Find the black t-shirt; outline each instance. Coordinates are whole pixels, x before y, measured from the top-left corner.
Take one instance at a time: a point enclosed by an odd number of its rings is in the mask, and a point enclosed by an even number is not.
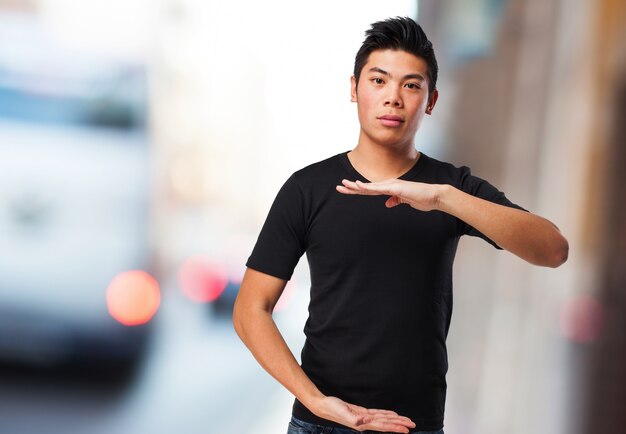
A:
[[[295,172],[284,184],[277,195],[246,266],[288,281],[302,254],[306,252],[311,278],[309,313],[304,329],[306,340],[301,354],[302,368],[321,392],[367,408],[389,409],[412,419],[420,430],[435,430],[443,427],[446,386],[447,359],[446,340],[452,312],[452,266],[460,236],[467,234],[481,237],[499,249],[494,242],[456,217],[439,211],[422,212],[405,205],[387,208],[384,204],[388,196],[345,195],[335,191],[342,179],[367,181],[350,163],[346,151]],[[439,184],[449,184],[469,194],[507,206],[524,209],[512,203],[491,184],[472,175],[467,167],[457,167],[422,154],[415,165],[398,179]],[[317,417],[296,399],[292,415],[307,422],[338,427],[343,425]]]

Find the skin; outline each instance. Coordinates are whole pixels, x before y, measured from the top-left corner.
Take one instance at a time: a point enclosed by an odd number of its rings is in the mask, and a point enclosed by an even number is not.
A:
[[[423,60],[403,51],[389,50],[378,50],[371,53],[361,73],[358,86],[353,75],[351,79],[351,100],[357,103],[360,128],[358,145],[347,155],[352,164],[369,182],[343,180],[336,190],[347,195],[390,195],[386,203],[389,208],[405,204],[423,212],[438,210],[454,215],[482,232],[502,247],[532,264],[555,267],[567,260],[568,243],[551,222],[533,214],[491,203],[467,194],[451,186],[411,182],[396,179],[412,167],[421,155],[413,146],[413,139],[425,114],[431,114],[438,97],[437,90],[429,95],[426,64]],[[248,268],[245,273],[233,311],[233,322],[236,332],[262,367],[316,415],[359,431],[370,430],[388,432],[408,433],[415,425],[410,419],[389,410],[363,408],[344,401],[339,398],[322,394],[302,369],[285,342],[272,317],[272,312],[287,282],[282,279]],[[382,120],[381,115],[397,115],[403,120],[397,124]]]
[[[412,84],[415,80],[406,78],[417,74],[426,77],[426,64],[423,60],[403,51],[386,50],[373,52],[363,70],[358,87],[352,77],[352,100],[357,102],[361,131],[358,146],[347,155],[357,171],[373,182],[343,180],[337,191],[344,194],[379,195],[389,195],[386,206],[390,208],[404,203],[420,211],[439,210],[450,214],[464,221],[486,235],[504,249],[535,265],[557,267],[566,261],[569,249],[567,241],[553,223],[538,215],[492,203],[465,193],[449,185],[428,184],[395,179],[415,164],[420,154],[414,149],[413,138],[425,114],[431,114],[438,97],[437,90],[429,97],[426,80],[418,90]],[[408,120],[397,126],[389,126],[382,123],[379,117],[388,113],[398,114]]]

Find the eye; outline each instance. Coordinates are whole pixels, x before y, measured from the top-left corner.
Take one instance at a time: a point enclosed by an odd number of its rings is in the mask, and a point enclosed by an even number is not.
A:
[[[415,89],[413,90],[421,89],[421,86],[419,84],[415,83],[406,83],[405,86],[410,89]]]
[[[382,84],[384,82],[383,79],[382,79],[378,77],[375,77],[371,79],[372,82],[376,84]]]

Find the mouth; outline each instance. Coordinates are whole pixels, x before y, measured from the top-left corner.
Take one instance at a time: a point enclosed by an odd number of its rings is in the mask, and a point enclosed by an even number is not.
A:
[[[394,127],[396,127],[400,125],[405,121],[402,117],[395,115],[383,115],[376,118],[385,126]]]

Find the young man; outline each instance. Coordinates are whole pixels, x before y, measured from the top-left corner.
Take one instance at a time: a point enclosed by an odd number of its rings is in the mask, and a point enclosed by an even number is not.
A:
[[[352,433],[358,431],[442,433],[446,387],[447,355],[445,342],[450,323],[452,304],[452,265],[460,235],[479,236],[495,246],[509,251],[532,264],[557,267],[567,259],[568,243],[552,223],[515,205],[489,183],[472,175],[467,167],[459,168],[416,151],[413,140],[425,114],[431,114],[437,100],[437,65],[432,46],[419,25],[409,18],[395,18],[373,24],[356,57],[350,95],[358,107],[360,131],[357,147],[296,171],[280,189],[247,263],[248,267],[235,305],[233,320],[237,333],[261,365],[296,397],[288,433]],[[297,363],[272,319],[272,310],[302,253],[306,252],[311,274],[311,295],[301,366]]]

